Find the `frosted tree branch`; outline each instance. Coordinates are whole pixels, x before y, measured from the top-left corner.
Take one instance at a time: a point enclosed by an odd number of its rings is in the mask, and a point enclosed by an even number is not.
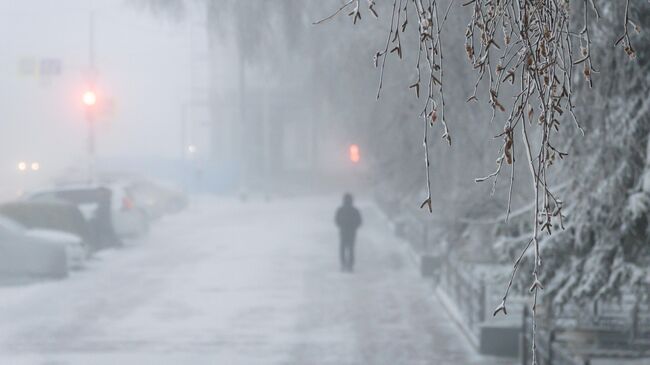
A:
[[[581,66],[583,77],[589,86],[593,85],[592,75],[596,72],[592,63],[591,38],[592,19],[600,19],[600,13],[595,0],[552,0],[544,1],[522,0],[470,0],[461,4],[465,7],[471,7],[471,15],[465,33],[465,51],[476,75],[473,91],[467,101],[478,101],[482,97],[491,108],[491,124],[499,116],[503,121],[503,132],[495,137],[503,139],[494,173],[475,180],[479,182],[498,178],[504,164],[511,165],[510,183],[505,220],[511,215],[512,189],[515,182],[515,133],[519,128],[533,185],[533,198],[534,204],[532,237],[517,260],[503,300],[493,313],[506,312],[507,297],[515,274],[526,251],[532,246],[534,250],[534,265],[530,290],[533,296],[533,353],[535,353],[536,306],[539,292],[543,287],[540,278],[542,261],[539,244],[539,232],[551,233],[558,224],[562,228],[562,201],[557,198],[548,183],[549,170],[558,159],[562,159],[568,155],[555,146],[555,137],[560,133],[565,113],[571,116],[575,128],[584,133],[575,112],[574,97],[574,69]],[[393,0],[389,31],[384,48],[374,55],[375,67],[381,65],[377,98],[381,94],[387,56],[394,53],[402,60],[402,37],[409,23],[409,13],[416,17],[418,42],[415,82],[409,86],[420,100],[421,89],[426,86],[426,95],[420,115],[424,120],[423,141],[425,153],[427,196],[421,206],[431,208],[431,182],[427,133],[439,120],[443,130],[442,138],[451,144],[451,138],[445,113],[445,98],[442,35],[444,25],[454,1],[432,0]],[[630,0],[625,0],[625,15],[623,21],[623,33],[614,45],[621,45],[631,60],[636,57],[629,30],[630,24],[639,33],[639,27],[630,18]],[[360,19],[358,2],[349,1],[323,21],[333,17],[354,3],[353,20]],[[581,17],[573,17],[570,4],[581,4]],[[506,95],[514,95],[509,102],[503,101],[503,88],[508,88]],[[574,30],[573,20],[583,18],[579,30]],[[373,1],[369,1],[369,11],[376,15]],[[486,94],[480,96],[478,91],[484,89]]]

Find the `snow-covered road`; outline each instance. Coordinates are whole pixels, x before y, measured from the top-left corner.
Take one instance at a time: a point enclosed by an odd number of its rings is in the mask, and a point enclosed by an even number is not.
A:
[[[341,274],[337,260],[337,235],[331,219],[339,198],[311,198],[279,199],[272,202],[242,202],[213,198],[201,198],[185,213],[166,218],[153,227],[151,235],[123,249],[104,253],[66,280],[26,285],[0,287],[0,364],[226,364],[374,365],[425,364],[513,364],[513,360],[487,358],[476,355],[432,295],[431,287],[419,277],[404,245],[392,236],[386,222],[372,205],[361,205],[365,223],[359,235],[357,268],[354,274]]]

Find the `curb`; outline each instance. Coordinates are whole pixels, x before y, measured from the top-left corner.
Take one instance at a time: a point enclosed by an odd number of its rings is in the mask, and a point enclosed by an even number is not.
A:
[[[478,351],[480,342],[479,337],[475,334],[471,330],[459,316],[458,312],[454,310],[454,304],[450,297],[438,286],[434,286],[433,295],[438,299],[448,316],[475,350]],[[399,239],[407,245],[409,255],[418,268],[420,268],[421,262],[421,257],[407,240]]]
[[[473,348],[478,351],[480,342],[478,336],[471,331],[471,330],[459,316],[457,311],[454,310],[454,303],[440,287],[435,286],[432,294],[441,304],[448,316]],[[409,241],[394,235],[396,239],[397,239],[407,246],[408,254],[418,269],[421,267],[421,255],[417,253]],[[390,221],[390,220],[384,215],[385,220]]]
[[[452,321],[459,328],[463,335],[474,348],[478,351],[480,342],[478,336],[472,332],[470,328],[465,324],[463,320],[459,317],[458,312],[454,310],[454,303],[447,295],[443,290],[438,287],[434,289],[434,294],[439,301],[442,305]]]

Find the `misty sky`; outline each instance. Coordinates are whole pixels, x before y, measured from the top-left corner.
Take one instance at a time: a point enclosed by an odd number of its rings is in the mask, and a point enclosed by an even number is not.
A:
[[[85,87],[84,76],[88,64],[89,13],[92,8],[95,14],[95,41],[96,65],[99,72],[98,96],[115,99],[115,113],[110,117],[98,122],[97,153],[100,158],[118,155],[176,157],[180,154],[180,124],[182,103],[189,98],[190,78],[189,65],[193,63],[191,54],[200,55],[205,46],[200,24],[196,22],[175,22],[169,19],[158,19],[150,14],[137,10],[123,0],[24,0],[0,2],[0,43],[3,49],[0,55],[1,115],[0,172],[6,184],[17,176],[16,163],[21,160],[37,160],[41,163],[43,176],[52,171],[85,164],[85,147],[86,127],[80,98]],[[22,74],[18,67],[27,60],[38,61],[44,58],[61,59],[63,73],[49,78]]]

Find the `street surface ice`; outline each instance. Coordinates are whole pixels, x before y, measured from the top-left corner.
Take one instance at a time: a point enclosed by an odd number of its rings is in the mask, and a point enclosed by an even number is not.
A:
[[[337,238],[333,218],[340,197],[278,199],[270,202],[240,201],[207,197],[195,198],[189,211],[164,219],[154,226],[149,237],[129,243],[126,248],[105,252],[89,262],[85,270],[74,273],[66,280],[0,288],[0,364],[293,364],[308,365],[387,364],[513,364],[515,360],[482,357],[475,353],[438,303],[429,284],[420,277],[405,245],[392,235],[387,222],[371,204],[360,204],[364,220],[357,242],[357,265],[353,274],[339,272]]]

